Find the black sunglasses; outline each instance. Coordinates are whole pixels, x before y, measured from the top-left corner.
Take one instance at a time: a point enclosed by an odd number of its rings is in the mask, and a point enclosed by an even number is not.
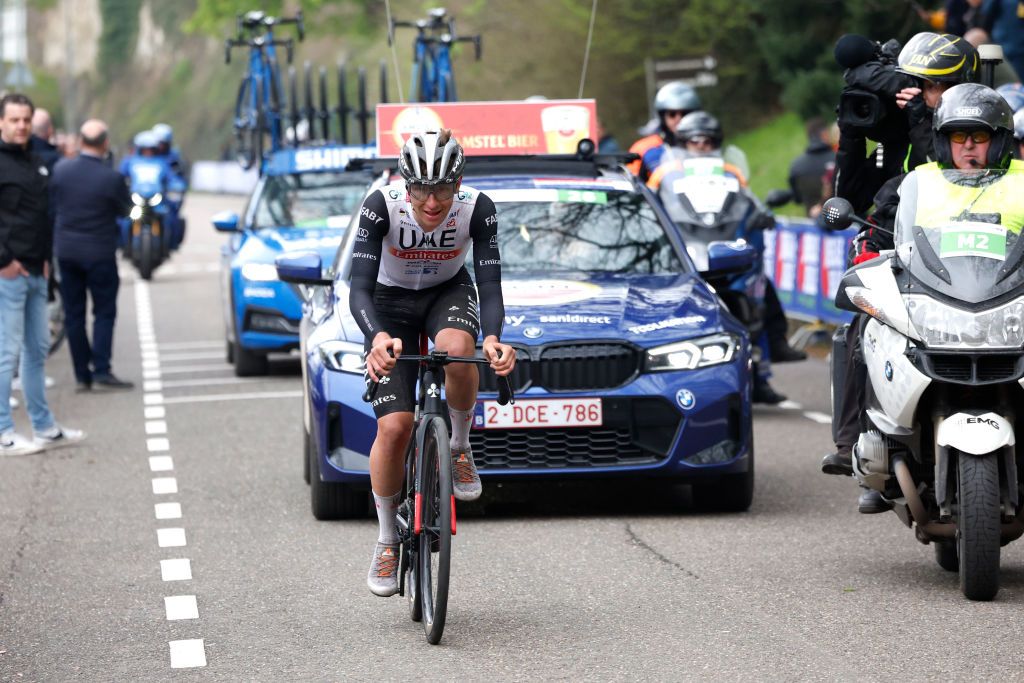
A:
[[[455,194],[456,182],[444,183],[433,183],[407,182],[406,187],[411,197],[419,201],[425,201],[432,193],[438,201],[446,201],[452,198]]]

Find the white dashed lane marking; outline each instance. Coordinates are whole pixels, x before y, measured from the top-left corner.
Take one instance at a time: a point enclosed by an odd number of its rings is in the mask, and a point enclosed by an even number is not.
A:
[[[202,639],[195,639],[191,640],[178,640],[169,642],[171,666],[173,668],[186,668],[203,667],[207,665],[204,643]]]
[[[158,542],[159,547],[183,547],[187,545],[185,532],[184,528],[166,528],[157,530]]]
[[[168,621],[190,619],[199,619],[197,600],[195,595],[183,595],[181,596],[170,596],[164,598],[165,604],[166,617]]]
[[[173,471],[173,459],[169,456],[150,456],[149,459],[150,470],[153,472]]]
[[[785,410],[798,411],[806,418],[818,424],[831,425],[833,419],[830,415],[817,411],[803,410],[803,406],[799,403],[791,400],[785,400],[775,407]]]
[[[156,519],[164,520],[165,519],[178,519],[182,517],[182,511],[180,503],[174,502],[170,503],[159,503],[154,506]]]
[[[183,581],[192,579],[191,567],[189,559],[169,559],[160,561],[161,569],[161,577],[163,581]]]

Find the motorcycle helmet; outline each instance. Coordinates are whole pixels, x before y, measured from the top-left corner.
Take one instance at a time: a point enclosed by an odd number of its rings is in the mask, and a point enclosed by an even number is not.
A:
[[[158,123],[152,127],[151,131],[157,138],[158,142],[170,145],[173,141],[173,129],[169,124],[163,123]]]
[[[985,127],[993,133],[986,161],[990,168],[1006,168],[1014,149],[1014,115],[1009,105],[998,92],[984,85],[966,82],[952,87],[942,94],[933,117],[934,149],[937,161],[946,168],[952,165],[952,155],[948,133],[957,130],[972,130]]]
[[[137,151],[148,149],[155,150],[159,145],[159,141],[152,131],[143,131],[136,134],[133,139],[133,144]]]
[[[657,91],[654,101],[654,108],[659,114],[664,111],[671,110],[690,112],[700,109],[702,105],[694,88],[680,81],[673,81],[663,86]]]
[[[440,131],[427,131],[411,135],[402,148],[399,158],[399,170],[403,178],[407,181],[430,184],[450,183],[456,181],[461,177],[465,167],[465,159],[463,148],[454,139],[447,128]]]
[[[899,53],[896,71],[907,75],[940,83],[950,83],[955,84],[975,81],[979,63],[978,53],[974,47],[962,38],[954,35],[923,32],[912,37]]]
[[[678,140],[683,143],[692,138],[700,136],[705,136],[711,138],[716,148],[720,148],[723,141],[723,133],[720,123],[715,117],[704,111],[695,111],[685,115],[678,125],[675,132]]]

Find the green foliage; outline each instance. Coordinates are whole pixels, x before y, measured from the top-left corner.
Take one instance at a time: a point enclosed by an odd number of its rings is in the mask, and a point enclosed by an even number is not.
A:
[[[223,37],[234,33],[236,16],[254,10],[261,10],[273,16],[290,15],[295,6],[294,2],[285,3],[284,0],[197,0],[195,11],[184,25],[185,31],[204,33],[218,37]],[[317,12],[327,4],[352,4],[353,6],[366,8],[369,3],[364,3],[357,0],[301,0],[298,4],[303,11],[306,19],[306,30],[315,33],[319,27],[315,19]]]
[[[108,76],[130,61],[133,55],[138,34],[141,0],[99,0],[102,22],[102,32],[100,41],[99,66],[102,73]]]
[[[763,199],[770,190],[788,188],[789,167],[792,161],[803,152],[807,144],[805,131],[800,119],[795,113],[786,113],[755,129],[734,137],[727,137],[726,143],[736,145],[746,154],[751,169],[750,186],[753,192]],[[792,204],[775,211],[780,214],[803,216],[804,212],[801,206]]]
[[[56,76],[38,67],[31,70],[35,83],[32,87],[25,90],[25,94],[30,98],[35,106],[49,111],[56,126],[61,125],[63,117],[63,108],[61,99],[60,84]]]

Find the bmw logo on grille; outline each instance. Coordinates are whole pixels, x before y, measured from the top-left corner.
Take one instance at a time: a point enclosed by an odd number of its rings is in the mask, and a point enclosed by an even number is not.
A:
[[[690,391],[686,389],[680,389],[676,395],[676,399],[681,408],[685,410],[690,410],[695,406],[696,400],[694,394]]]
[[[893,378],[893,367],[890,361],[886,361],[884,368],[885,378],[891,382]]]
[[[539,327],[533,326],[528,326],[523,331],[524,336],[531,339],[535,339],[541,337],[544,331]]]

